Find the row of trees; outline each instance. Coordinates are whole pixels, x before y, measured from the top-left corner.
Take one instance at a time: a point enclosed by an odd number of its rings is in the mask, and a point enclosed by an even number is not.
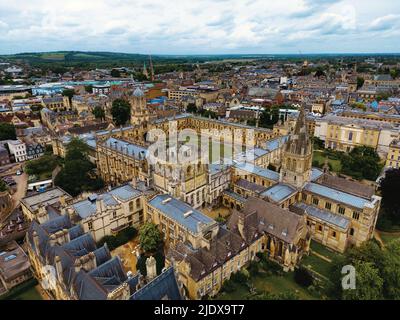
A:
[[[331,273],[331,283],[330,294],[333,298],[347,300],[369,300],[392,299],[396,300],[400,299],[400,239],[391,242],[383,248],[376,242],[372,240],[363,244],[359,247],[350,249],[342,256],[336,257],[333,262],[333,267]],[[342,272],[344,266],[351,266],[355,268],[355,288],[351,289],[343,289],[342,282],[344,275]]]

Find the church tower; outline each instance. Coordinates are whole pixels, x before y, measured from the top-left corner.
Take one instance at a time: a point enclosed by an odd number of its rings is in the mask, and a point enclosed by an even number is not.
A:
[[[146,104],[146,100],[144,92],[139,88],[136,88],[133,93],[129,99],[131,106],[131,122],[130,120],[131,125],[143,125],[147,124],[149,120],[149,115],[150,117]]]
[[[290,136],[283,151],[282,162],[282,167],[280,173],[280,181],[294,186],[297,188],[303,187],[305,183],[310,181],[311,176],[312,160],[313,148],[312,143],[308,135],[305,120],[304,108],[301,108],[299,116],[294,131]]]

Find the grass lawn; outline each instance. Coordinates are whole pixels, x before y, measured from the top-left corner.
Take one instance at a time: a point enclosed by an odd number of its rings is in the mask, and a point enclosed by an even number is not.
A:
[[[392,233],[385,232],[379,231],[379,234],[381,238],[385,245],[389,243],[389,242],[393,240],[398,239],[400,238],[400,232]]]
[[[301,265],[305,266],[327,278],[329,278],[330,273],[331,263],[312,253],[314,252],[327,258],[332,260],[341,254],[330,249],[315,241],[311,241],[311,251],[309,256],[304,256],[301,261]]]
[[[253,286],[260,292],[267,291],[273,293],[277,293],[294,292],[298,295],[300,300],[315,300],[320,299],[320,297],[312,295],[308,290],[298,285],[294,280],[294,272],[288,272],[281,276],[277,275],[271,275],[261,274],[254,277],[250,280]],[[218,300],[243,300],[249,293],[246,287],[237,284],[237,287],[235,291],[228,293],[223,293],[219,294],[216,298]]]
[[[320,166],[322,166],[324,164],[326,156],[325,155],[324,151],[316,150],[315,150],[313,154],[313,161],[317,161],[319,165]],[[332,159],[329,158],[329,155],[328,157],[328,163],[332,166],[332,170],[335,172],[340,172],[341,170],[341,164],[340,160]]]
[[[312,240],[311,243],[311,250],[317,252],[317,253],[326,257],[331,260],[337,256],[338,255],[340,255],[340,253],[334,251],[329,249],[318,242]]]
[[[252,282],[256,289],[260,291],[268,291],[272,293],[282,293],[290,291],[291,292],[296,292],[301,300],[309,300],[318,299],[318,297],[315,297],[309,293],[306,289],[300,286],[295,282],[294,277],[294,272],[288,272],[282,276],[274,275],[268,276],[260,275],[253,278]]]
[[[20,285],[14,288],[8,293],[0,297],[0,300],[42,300],[42,298],[40,294],[36,289],[37,281],[33,279],[31,279],[31,280]]]
[[[309,256],[306,256],[302,258],[301,265],[302,265],[320,274],[325,277],[329,278],[331,263],[311,253]]]

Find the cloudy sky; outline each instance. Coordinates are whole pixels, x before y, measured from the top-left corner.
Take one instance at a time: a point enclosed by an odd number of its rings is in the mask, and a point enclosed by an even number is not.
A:
[[[400,0],[67,0],[0,0],[0,53],[8,53],[63,50],[108,51],[136,53],[169,54],[267,53],[300,53],[400,52]]]

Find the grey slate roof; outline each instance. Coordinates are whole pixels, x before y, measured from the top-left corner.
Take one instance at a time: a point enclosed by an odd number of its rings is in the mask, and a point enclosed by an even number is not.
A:
[[[292,205],[296,208],[300,208],[300,209],[305,211],[305,213],[311,216],[319,219],[329,224],[337,226],[343,229],[347,230],[350,224],[350,220],[347,217],[329,212],[329,211],[325,210],[303,203],[297,203],[294,205]]]
[[[316,183],[310,182],[305,185],[305,190],[332,200],[338,202],[343,203],[352,207],[357,207],[355,208],[363,209],[365,205],[369,204],[370,202],[369,200],[347,193],[325,186]]]
[[[147,149],[138,145],[133,144],[122,140],[113,138],[110,138],[105,141],[105,145],[110,148],[112,149],[131,156],[139,160],[145,159],[147,155]]]
[[[234,166],[239,169],[262,177],[271,180],[275,181],[279,181],[279,173],[278,173],[274,171],[256,166],[249,163],[239,163]]]
[[[161,194],[163,195],[158,195],[149,201],[149,204],[157,209],[170,218],[186,228],[192,232],[196,234],[198,233],[198,224],[211,224],[216,223],[215,221],[189,205],[166,194]],[[184,215],[189,212],[191,212],[186,218]],[[167,202],[164,202],[168,199],[171,199]]]
[[[293,187],[287,184],[280,183],[275,185],[274,185],[269,188],[261,194],[262,198],[264,196],[275,202],[279,202],[297,192],[297,190]]]
[[[118,257],[112,258],[110,253],[106,245],[98,249],[95,242],[89,233],[84,234],[81,226],[73,226],[67,214],[53,219],[43,224],[39,224],[35,221],[32,222],[27,234],[28,243],[35,251],[35,245],[33,239],[33,233],[36,231],[39,237],[39,245],[40,253],[39,258],[44,263],[55,266],[55,256],[60,257],[63,279],[58,279],[64,282],[68,289],[73,288],[77,294],[77,298],[81,300],[93,300],[106,299],[109,292],[119,286],[127,280],[121,263]],[[92,252],[95,256],[97,267],[89,272],[82,269],[76,273],[74,264],[76,259]],[[70,237],[70,241],[62,245],[56,244],[51,246],[49,240],[51,234],[64,229],[68,229]]]
[[[130,300],[160,300],[164,299],[171,300],[182,300],[182,298],[173,268],[169,267],[168,269],[164,271],[150,282],[140,289],[132,294]],[[133,280],[132,284],[135,282]]]

